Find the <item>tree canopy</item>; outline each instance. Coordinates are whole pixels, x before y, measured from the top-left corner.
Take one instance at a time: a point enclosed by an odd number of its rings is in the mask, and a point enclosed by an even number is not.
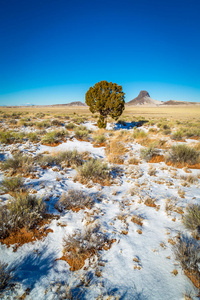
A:
[[[104,81],[102,81],[97,83],[92,87],[90,87],[85,96],[85,102],[89,107],[89,108],[92,113],[99,112],[100,114],[97,124],[99,128],[105,128],[107,123],[106,119],[108,115],[112,117],[116,121],[122,113],[125,107],[125,94],[122,89],[122,86],[120,86],[115,83]]]

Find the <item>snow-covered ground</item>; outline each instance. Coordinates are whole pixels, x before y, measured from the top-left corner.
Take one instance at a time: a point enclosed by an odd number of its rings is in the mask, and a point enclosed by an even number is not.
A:
[[[166,205],[167,199],[176,206],[184,210],[189,203],[200,203],[200,180],[188,186],[182,186],[183,181],[179,176],[188,174],[183,170],[168,166],[164,162],[152,164],[142,161],[137,165],[129,165],[127,156],[123,165],[119,165],[120,171],[111,186],[103,186],[94,183],[91,188],[73,180],[77,170],[69,168],[67,172],[55,171],[50,168],[44,170],[38,167],[38,179],[27,178],[24,183],[37,191],[37,195],[49,200],[47,204],[49,212],[60,216],[59,220],[53,219],[48,227],[53,230],[44,239],[21,246],[15,253],[12,246],[8,248],[4,245],[0,245],[0,260],[15,270],[14,271],[16,286],[5,290],[1,297],[5,299],[20,299],[27,289],[25,299],[41,300],[46,299],[70,299],[69,290],[73,295],[73,299],[152,299],[159,300],[184,299],[184,293],[189,294],[196,300],[198,291],[186,276],[179,264],[175,259],[173,247],[170,241],[175,240],[178,232],[186,232],[182,223],[182,215],[174,211],[166,212]],[[84,268],[71,273],[69,264],[62,260],[56,260],[62,257],[63,245],[63,238],[78,231],[84,231],[86,227],[94,223],[99,224],[101,232],[105,233],[109,239],[116,239],[110,249],[100,251],[98,261],[90,262],[86,261]],[[54,153],[75,149],[81,152],[87,151],[95,158],[106,160],[105,147],[95,148],[91,142],[79,141],[74,138],[53,147],[29,143],[16,146],[25,153],[31,152],[33,156],[45,152]],[[77,212],[67,211],[60,213],[55,209],[55,204],[63,193],[71,189],[82,190],[95,197],[95,205],[90,209],[81,210]],[[131,140],[128,146],[135,157],[140,157],[140,150],[142,146]],[[14,145],[1,146],[1,153],[9,156]],[[143,220],[143,226],[137,225],[131,220],[134,215],[140,216]],[[156,207],[148,207],[144,203],[147,198],[155,199]],[[155,175],[149,175],[150,164],[155,168]],[[88,122],[85,126],[96,131],[97,127]],[[1,195],[1,202],[5,203],[9,195]],[[191,174],[200,175],[200,170],[191,170]],[[184,193],[184,198],[181,198],[178,192],[180,188]],[[96,276],[95,274],[97,267],[102,275]],[[177,275],[172,274],[174,269],[178,271]],[[110,130],[115,127],[108,125]],[[4,172],[0,172],[2,179]],[[185,142],[191,143],[191,139]]]

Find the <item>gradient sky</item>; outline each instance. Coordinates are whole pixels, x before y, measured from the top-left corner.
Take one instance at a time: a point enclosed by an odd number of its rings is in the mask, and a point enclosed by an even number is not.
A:
[[[127,101],[135,98],[142,89],[147,90],[152,98],[165,101],[169,100],[200,101],[200,0],[112,0],[8,0],[3,0],[0,7],[0,105],[45,104],[67,103],[73,101],[85,101],[85,92],[98,81],[105,80],[115,82],[123,87]]]

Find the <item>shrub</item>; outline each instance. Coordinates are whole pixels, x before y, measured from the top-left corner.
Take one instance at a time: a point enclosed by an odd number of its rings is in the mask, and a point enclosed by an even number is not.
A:
[[[124,143],[117,139],[112,139],[111,142],[106,145],[106,154],[110,163],[122,164],[124,161],[124,156],[127,150],[127,149],[124,145]]]
[[[147,133],[145,131],[138,129],[134,129],[133,134],[133,138],[136,139],[141,139],[147,137]]]
[[[153,156],[158,154],[158,150],[156,149],[154,144],[150,144],[150,146],[146,148],[141,149],[140,152],[141,158],[147,161],[150,161],[151,160]]]
[[[82,191],[74,190],[70,190],[69,189],[68,194],[64,193],[56,206],[57,209],[61,211],[64,209],[70,210],[71,208],[73,211],[77,211],[81,209],[85,209],[86,207],[90,209],[92,206],[93,202],[93,198],[88,195]]]
[[[74,131],[75,135],[76,138],[79,139],[83,139],[88,140],[90,131],[84,126],[78,126],[80,127],[76,127]]]
[[[4,178],[1,183],[1,190],[6,193],[13,192],[18,192],[23,189],[24,185],[24,180],[20,177],[14,177],[12,178]]]
[[[0,143],[4,144],[8,144],[12,143],[13,140],[11,132],[8,131],[6,132],[1,131],[0,134]]]
[[[101,233],[99,230],[99,226],[98,226],[91,228],[91,227],[86,229],[83,233],[79,232],[77,232],[73,235],[69,235],[63,239],[63,254],[66,258],[67,262],[70,264],[72,272],[73,271],[78,270],[82,268],[85,264],[85,260],[96,254],[100,250],[102,250],[105,244],[105,243],[109,242],[105,234]]]
[[[186,274],[192,281],[195,285],[195,286],[199,288],[200,286],[200,273],[198,265],[199,265],[200,261],[200,257],[199,255],[200,251],[200,247],[196,241],[194,239],[186,237],[187,236],[182,235],[179,240],[179,241],[175,246],[175,254],[176,258],[180,263]]]
[[[13,158],[9,158],[3,162],[2,161],[1,168],[4,170],[12,169],[14,173],[18,171],[22,173],[27,173],[31,172],[34,169],[33,164],[34,160],[33,157],[26,155],[24,155],[20,153],[21,154],[17,154],[13,155]]]
[[[101,144],[105,142],[106,140],[106,139],[105,135],[101,134],[95,134],[97,135],[93,135],[93,139],[96,145],[97,144]]]
[[[167,161],[170,161],[174,163],[184,163],[193,164],[198,163],[199,159],[199,153],[196,149],[183,144],[179,144],[171,147],[171,150],[167,158]]]
[[[42,143],[45,144],[51,144],[49,145],[59,142],[59,140],[63,138],[68,136],[68,132],[63,130],[59,131],[51,131],[47,133],[46,134],[42,139]]]
[[[41,133],[37,132],[38,133],[34,132],[31,132],[27,134],[27,138],[32,142],[36,142],[40,141],[40,137],[39,134]]]
[[[74,129],[77,127],[74,123],[69,123],[65,125],[65,128],[69,130]]]
[[[1,206],[0,211],[0,238],[5,238],[9,235],[9,231],[11,228],[10,220],[10,216],[6,206]]]
[[[8,204],[8,208],[10,216],[12,227],[13,228],[19,228],[26,227],[26,229],[30,229],[34,228],[45,215],[46,211],[46,207],[42,200],[34,196],[28,194],[22,195],[23,194],[18,194],[15,199],[10,201]]]
[[[38,122],[36,123],[36,127],[40,129],[45,128],[46,128],[50,127],[50,123],[47,121],[41,121],[43,122]]]
[[[104,163],[98,159],[91,159],[86,162],[80,167],[77,170],[80,177],[84,179],[96,181],[109,180],[110,178],[110,172],[108,167],[106,163]]]
[[[0,291],[2,291],[9,283],[13,277],[12,272],[8,267],[8,265],[4,263],[3,264],[0,260]]]
[[[183,222],[186,228],[192,230],[196,230],[199,235],[200,233],[200,205],[196,204],[192,204],[187,207],[186,212],[183,217]]]
[[[70,151],[69,149],[69,151],[65,151],[56,153],[54,156],[50,155],[40,155],[37,157],[37,161],[40,166],[44,167],[48,166],[65,164],[66,167],[70,167],[74,165],[78,167],[78,166],[82,165],[83,157],[83,155],[77,152],[77,150]]]
[[[51,125],[54,126],[61,126],[62,124],[62,122],[58,121],[60,120],[55,119],[51,121]]]
[[[171,138],[174,140],[182,140],[183,136],[183,132],[179,130],[180,131],[177,131],[173,133]]]

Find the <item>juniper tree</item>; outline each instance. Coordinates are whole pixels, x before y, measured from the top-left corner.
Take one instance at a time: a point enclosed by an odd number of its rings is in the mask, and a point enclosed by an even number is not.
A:
[[[110,116],[115,120],[117,120],[122,113],[125,107],[125,94],[122,89],[122,86],[120,86],[115,83],[104,81],[102,81],[97,83],[92,87],[90,87],[85,96],[85,102],[89,107],[89,108],[92,113],[99,112],[100,114],[97,124],[99,128],[105,128],[107,123],[106,119],[108,115],[109,116]]]

